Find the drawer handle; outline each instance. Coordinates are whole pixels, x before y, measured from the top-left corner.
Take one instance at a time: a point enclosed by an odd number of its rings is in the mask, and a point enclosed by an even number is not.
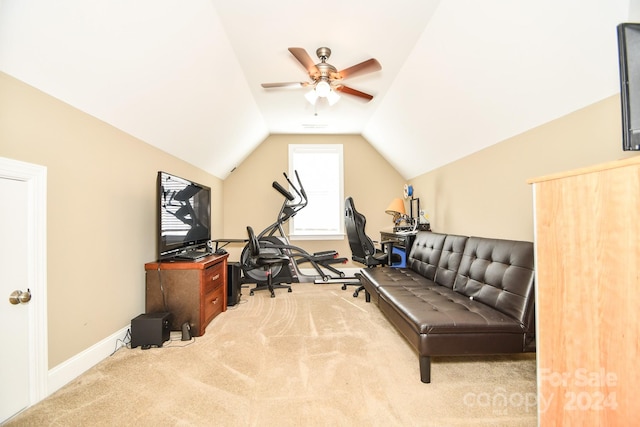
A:
[[[216,305],[219,299],[219,297],[216,297],[215,299],[210,302],[215,305],[215,303]]]
[[[220,274],[215,274],[217,275],[213,276],[211,280],[213,281],[217,280],[220,276]]]

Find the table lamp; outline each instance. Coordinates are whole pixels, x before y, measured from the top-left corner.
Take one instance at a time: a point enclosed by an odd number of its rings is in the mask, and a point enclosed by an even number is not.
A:
[[[388,214],[392,215],[393,217],[394,224],[397,224],[406,217],[406,212],[403,200],[399,198],[395,198],[390,204],[385,211]]]

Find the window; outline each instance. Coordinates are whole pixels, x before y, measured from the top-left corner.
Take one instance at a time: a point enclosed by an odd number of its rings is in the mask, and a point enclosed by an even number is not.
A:
[[[289,149],[289,173],[291,180],[295,179],[295,171],[297,171],[308,198],[308,205],[290,220],[289,233],[292,239],[344,239],[343,196],[343,146],[339,144],[308,145],[304,144],[290,144]]]

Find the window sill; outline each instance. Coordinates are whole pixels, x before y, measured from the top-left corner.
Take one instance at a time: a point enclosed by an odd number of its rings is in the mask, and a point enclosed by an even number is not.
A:
[[[337,234],[315,235],[295,235],[291,234],[288,238],[292,241],[297,240],[344,240],[345,236],[344,234]]]

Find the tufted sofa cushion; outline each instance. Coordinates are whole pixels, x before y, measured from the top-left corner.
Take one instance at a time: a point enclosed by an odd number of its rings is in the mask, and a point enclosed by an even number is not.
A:
[[[456,277],[462,258],[468,237],[467,236],[447,235],[443,245],[442,254],[437,266],[435,282],[440,285],[445,286],[449,288],[453,288]]]
[[[404,286],[380,287],[380,297],[393,307],[418,334],[462,334],[484,332],[523,333],[522,324],[511,317],[484,304],[479,304],[471,299],[448,288],[434,283],[421,286]]]
[[[480,302],[510,316],[522,323],[526,323],[530,312],[533,308],[534,266],[533,243],[529,242],[471,237],[467,241],[462,259],[455,281],[453,289],[457,292],[469,298]]]
[[[439,261],[441,257],[444,244],[447,236],[443,234],[433,233],[418,233],[415,238],[410,251],[407,257],[407,267],[424,277],[434,281]]]

